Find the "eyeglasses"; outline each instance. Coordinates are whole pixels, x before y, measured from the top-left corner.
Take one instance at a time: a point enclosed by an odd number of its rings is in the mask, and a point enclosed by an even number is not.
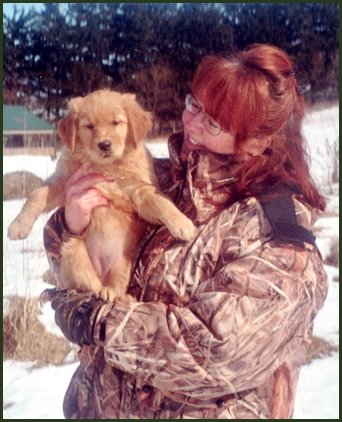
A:
[[[185,106],[187,111],[191,114],[195,116],[202,112],[204,116],[204,118],[202,122],[205,129],[208,133],[214,136],[218,136],[221,131],[227,133],[227,131],[223,130],[219,124],[208,115],[205,113],[201,105],[193,98],[191,94],[187,94],[185,100]]]

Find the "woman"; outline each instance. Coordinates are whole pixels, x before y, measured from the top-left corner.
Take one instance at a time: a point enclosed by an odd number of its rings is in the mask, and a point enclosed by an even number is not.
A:
[[[136,298],[136,303],[107,303],[88,294],[54,290],[46,292],[56,312],[56,321],[68,339],[82,346],[80,365],[72,379],[64,400],[64,410],[66,418],[151,419],[174,419],[179,418],[224,419],[291,418],[299,370],[310,340],[314,318],[324,302],[327,291],[327,280],[311,229],[319,210],[324,210],[325,202],[310,179],[301,130],[303,115],[303,99],[296,82],[291,61],[284,51],[270,45],[254,45],[228,59],[211,56],[204,58],[197,69],[183,115],[184,133],[172,135],[169,140],[170,160],[156,160],[155,166],[162,189],[170,195],[180,208],[198,226],[194,240],[184,244],[171,236],[165,227],[153,227],[142,242],[128,292]],[[45,231],[45,244],[53,266],[58,268],[59,250],[64,237],[81,234],[87,227],[92,209],[106,203],[92,185],[103,178],[99,175],[82,176],[78,170],[69,181],[67,206],[51,218]]]

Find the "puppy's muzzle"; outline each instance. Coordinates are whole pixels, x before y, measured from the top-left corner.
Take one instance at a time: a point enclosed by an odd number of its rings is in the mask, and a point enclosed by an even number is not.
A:
[[[104,152],[108,152],[111,148],[111,141],[107,140],[102,140],[104,141],[99,142],[97,145],[100,150]]]

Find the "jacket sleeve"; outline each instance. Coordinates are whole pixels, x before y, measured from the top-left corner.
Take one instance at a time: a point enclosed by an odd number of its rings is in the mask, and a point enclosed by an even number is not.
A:
[[[121,303],[103,308],[95,327],[96,341],[104,347],[105,358],[108,363],[135,376],[138,385],[150,384],[173,398],[178,395],[200,400],[210,399],[247,390],[261,384],[284,362],[300,363],[304,356],[312,328],[313,318],[322,306],[326,295],[327,280],[317,251],[290,245],[278,245],[266,238],[260,239],[260,217],[257,211],[248,221],[241,219],[238,207],[234,207],[223,213],[218,232],[221,239],[221,247],[219,268],[211,278],[199,284],[188,305],[181,307],[159,303]],[[105,341],[99,340],[99,332],[105,330]]]
[[[51,215],[44,228],[43,239],[48,261],[51,269],[54,273],[58,271],[60,263],[60,252],[62,243],[69,237],[72,236],[68,231],[65,224],[64,217],[64,208],[59,208],[56,212]]]

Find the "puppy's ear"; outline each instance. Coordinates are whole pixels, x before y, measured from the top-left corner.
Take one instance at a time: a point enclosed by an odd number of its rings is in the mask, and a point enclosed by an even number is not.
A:
[[[70,100],[68,104],[68,111],[66,115],[58,122],[57,127],[57,131],[63,142],[65,144],[69,147],[72,152],[74,152],[76,144],[77,132],[77,124],[79,111],[82,100],[82,97],[77,97]]]
[[[152,124],[151,114],[143,109],[137,102],[135,95],[131,94],[124,94],[124,106],[127,114],[128,120],[128,130],[129,128],[128,136],[135,146],[137,146],[139,142],[143,140],[143,139],[151,128]]]

